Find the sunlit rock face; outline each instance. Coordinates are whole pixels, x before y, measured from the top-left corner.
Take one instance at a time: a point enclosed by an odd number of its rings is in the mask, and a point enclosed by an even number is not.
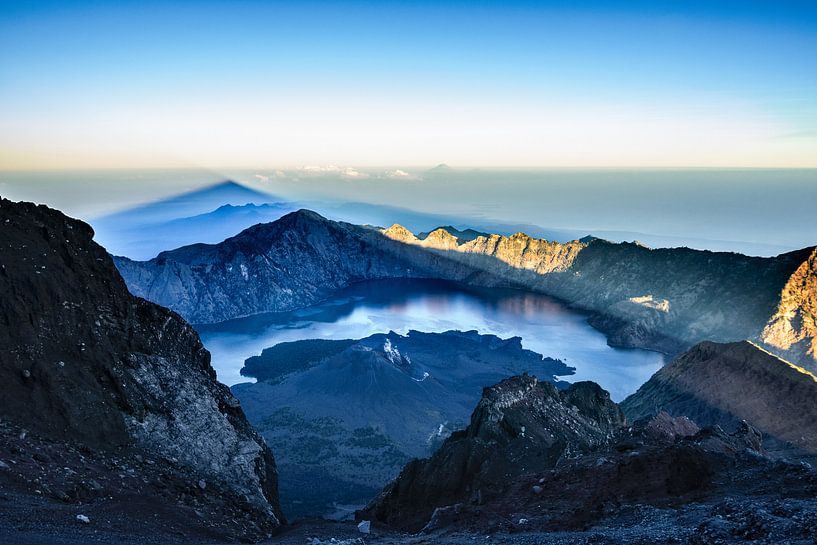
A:
[[[89,226],[46,207],[0,199],[0,347],[0,417],[52,439],[75,442],[94,450],[138,449],[157,459],[179,465],[233,495],[235,500],[262,514],[259,524],[268,530],[284,521],[278,505],[276,467],[270,450],[248,422],[238,402],[225,385],[218,383],[209,356],[194,329],[175,312],[131,295],[107,252],[92,240],[93,232]]]
[[[585,247],[584,243],[577,241],[562,243],[533,238],[523,233],[517,233],[511,236],[494,235],[480,236],[460,244],[457,238],[443,229],[434,230],[421,240],[405,228],[396,224],[382,231],[386,237],[408,244],[412,244],[431,249],[457,252],[464,255],[457,258],[479,268],[490,267],[490,263],[478,257],[489,256],[499,261],[494,265],[501,270],[503,264],[515,268],[543,274],[567,270],[581,249]],[[470,260],[468,254],[474,254]]]
[[[766,258],[679,248],[655,250],[636,243],[612,243],[597,239],[561,243],[533,238],[521,233],[510,236],[477,235],[465,241],[440,228],[420,238],[398,224],[383,230],[332,221],[308,211],[298,211],[271,223],[257,225],[217,245],[194,245],[163,253],[146,263],[116,257],[116,263],[133,293],[174,309],[193,322],[209,323],[262,312],[290,310],[312,304],[357,281],[390,278],[435,278],[486,287],[514,287],[548,294],[590,314],[590,324],[606,333],[611,345],[652,349],[676,355],[703,340],[730,342],[744,339],[763,340],[769,348],[802,366],[814,367],[814,290],[799,287],[814,281],[813,248]],[[777,312],[784,319],[769,321]],[[766,341],[763,328],[770,332]]]
[[[663,411],[675,416],[687,416],[700,426],[719,425],[728,431],[736,428],[745,420],[762,432],[768,447],[781,449],[796,448],[812,455],[817,453],[817,377],[807,371],[771,354],[754,344],[747,341],[723,344],[704,342],[697,345],[671,363],[661,369],[635,393],[622,402],[621,406],[630,420],[648,417]]]
[[[813,371],[817,371],[817,249],[797,268],[782,290],[779,304],[776,311],[763,331],[760,340],[771,350],[786,351],[794,361],[801,362]]]

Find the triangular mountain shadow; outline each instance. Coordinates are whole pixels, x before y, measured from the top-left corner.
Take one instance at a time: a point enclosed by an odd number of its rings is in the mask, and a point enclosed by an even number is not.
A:
[[[216,243],[254,224],[272,221],[292,210],[292,205],[281,201],[276,196],[229,180],[117,212],[92,221],[96,234],[95,239],[112,253],[139,259],[149,259],[161,251],[193,243]]]
[[[206,213],[225,205],[261,204],[280,201],[281,199],[271,194],[248,187],[231,180],[221,182],[123,210],[98,218],[92,222],[94,226],[120,226],[131,227],[135,224],[146,224],[176,219]]]

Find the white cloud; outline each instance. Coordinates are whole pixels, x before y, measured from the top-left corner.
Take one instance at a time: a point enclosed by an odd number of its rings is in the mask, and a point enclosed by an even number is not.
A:
[[[385,178],[395,179],[406,180],[417,180],[421,179],[420,176],[410,173],[400,169],[385,172]]]
[[[298,167],[297,171],[304,176],[328,176],[326,175],[339,176],[345,179],[364,179],[369,178],[369,174],[352,167],[342,167],[335,165],[317,166],[319,165],[308,165],[306,166]]]

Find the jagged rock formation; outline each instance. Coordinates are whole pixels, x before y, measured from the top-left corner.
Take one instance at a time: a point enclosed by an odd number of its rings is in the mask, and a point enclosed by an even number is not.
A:
[[[607,393],[594,383],[578,382],[563,391],[525,375],[510,378],[484,390],[482,398],[473,413],[469,427],[451,435],[430,459],[412,461],[404,468],[399,477],[384,490],[382,494],[369,505],[361,516],[403,529],[418,530],[426,524],[436,508],[465,503],[484,504],[504,494],[509,483],[521,475],[553,468],[569,459],[598,448],[610,442],[624,425],[623,415]]]
[[[817,371],[817,365],[810,364],[817,360],[817,249],[815,249],[790,277],[782,291],[778,308],[761,334],[760,339],[771,350],[784,351],[795,361],[809,365],[810,370]]]
[[[458,239],[440,227],[421,240],[416,237],[402,226],[396,224],[382,231],[386,237],[408,244],[412,244],[436,250],[453,250],[464,255],[457,258],[478,268],[484,267],[487,262],[479,256],[489,256],[516,269],[535,272],[540,275],[567,270],[580,251],[585,247],[584,243],[575,241],[564,244],[530,237],[520,232],[508,237],[500,235],[480,236],[458,245]]]
[[[193,322],[208,323],[266,311],[285,311],[314,303],[336,290],[359,280],[390,278],[437,278],[481,286],[517,287],[545,293],[591,313],[590,323],[607,334],[611,345],[652,349],[674,355],[705,339],[720,342],[768,338],[767,346],[805,367],[817,368],[809,343],[814,343],[813,298],[813,248],[767,258],[685,249],[651,249],[635,243],[616,244],[596,239],[559,243],[531,238],[525,234],[480,236],[464,242],[441,228],[420,239],[398,224],[383,230],[330,221],[310,211],[298,211],[272,223],[257,225],[217,245],[193,245],[164,253],[145,263],[116,257],[116,262],[133,293],[176,310]],[[781,293],[788,284],[787,292],[785,305],[781,305]]]
[[[47,439],[72,442],[95,450],[136,449],[159,460],[166,460],[233,495],[236,502],[257,513],[259,524],[268,531],[284,521],[278,506],[276,466],[270,450],[246,420],[238,401],[227,387],[217,382],[207,353],[194,330],[176,313],[131,295],[107,252],[93,241],[91,227],[47,207],[0,200],[0,346],[0,416]]]
[[[817,378],[807,371],[781,359],[747,341],[729,344],[701,343],[661,369],[634,394],[620,404],[630,420],[652,416],[662,410],[674,415],[685,415],[700,425],[719,425],[728,430],[735,429],[744,420],[761,431],[774,448],[792,446],[812,454],[817,453]]]
[[[241,373],[257,378],[259,382],[234,385],[233,390],[253,423],[270,444],[276,445],[276,457],[281,469],[281,495],[289,516],[340,516],[336,505],[364,505],[413,457],[427,456],[454,430],[463,427],[484,386],[525,371],[553,383],[554,376],[573,373],[564,363],[522,348],[520,337],[506,339],[470,332],[425,333],[411,330],[407,335],[378,334],[359,340],[308,340],[280,343],[247,360]]]
[[[773,461],[764,454],[760,432],[743,422],[731,435],[717,426],[700,429],[691,420],[662,413],[625,428],[619,408],[593,383],[584,383],[560,393],[525,377],[515,377],[486,390],[467,430],[452,435],[430,459],[411,461],[396,480],[356,516],[390,528],[445,536],[446,531],[481,533],[508,532],[593,532],[588,541],[569,533],[567,542],[619,542],[601,538],[614,527],[639,528],[638,535],[647,542],[731,543],[740,539],[771,538],[797,539],[812,530],[806,514],[816,510],[817,473],[806,463]],[[791,523],[786,516],[763,516],[777,505],[798,518]],[[658,524],[662,511],[673,515],[675,528]],[[732,519],[733,515],[763,522],[749,528]],[[536,533],[534,542],[556,541],[556,535]],[[731,514],[719,528],[710,521],[727,511]]]

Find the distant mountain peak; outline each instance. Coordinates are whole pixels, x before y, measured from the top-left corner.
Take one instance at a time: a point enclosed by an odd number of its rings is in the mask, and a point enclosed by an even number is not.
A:
[[[443,231],[456,238],[459,243],[471,241],[481,236],[489,237],[490,233],[476,230],[471,228],[459,229],[451,225],[443,225],[426,232],[422,232],[417,235],[417,238],[424,240],[428,238],[432,233],[439,231]]]
[[[383,234],[389,238],[400,241],[416,241],[417,238],[410,230],[399,224],[395,223],[383,231]]]
[[[453,170],[450,166],[444,163],[441,163],[436,166],[432,168],[427,171],[429,173],[444,173],[449,172]]]
[[[325,222],[330,221],[320,214],[314,211],[307,209],[303,208],[294,211],[282,216],[281,220],[287,219],[302,220]]]

